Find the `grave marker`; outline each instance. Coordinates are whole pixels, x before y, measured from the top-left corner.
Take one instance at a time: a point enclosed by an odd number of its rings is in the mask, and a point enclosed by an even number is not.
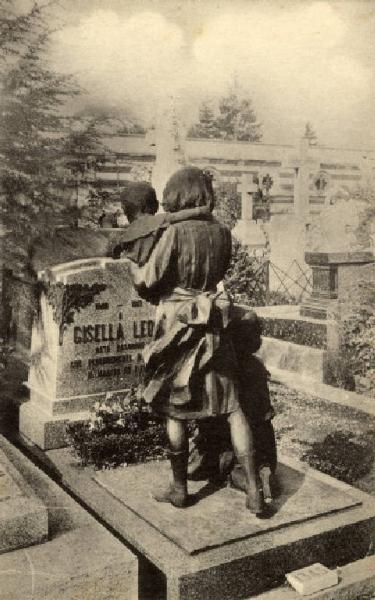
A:
[[[154,322],[154,308],[139,298],[132,285],[129,270],[130,262],[125,259],[117,260],[99,258],[71,262],[38,273],[43,289],[40,300],[40,315],[33,327],[31,351],[31,365],[28,382],[30,393],[30,402],[21,407],[20,432],[42,448],[62,447],[65,443],[65,430],[67,422],[87,418],[89,410],[109,393],[125,391],[141,382],[144,368],[142,352],[146,344],[152,339]]]

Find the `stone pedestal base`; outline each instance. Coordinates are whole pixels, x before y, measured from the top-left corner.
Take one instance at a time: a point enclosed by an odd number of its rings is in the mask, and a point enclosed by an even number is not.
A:
[[[375,526],[375,511],[373,498],[329,477],[316,472],[297,462],[283,457],[280,472],[282,493],[277,503],[275,516],[267,520],[257,519],[245,509],[245,496],[242,492],[226,488],[215,490],[203,482],[189,482],[189,491],[197,494],[197,504],[183,510],[155,502],[151,496],[152,489],[167,483],[169,469],[165,462],[125,467],[106,473],[97,473],[74,464],[66,450],[56,450],[47,453],[49,459],[61,472],[64,484],[108,525],[165,574],[168,600],[238,600],[252,596],[284,582],[286,573],[316,562],[322,562],[329,568],[366,556],[374,534]]]
[[[32,402],[26,402],[20,407],[19,422],[19,430],[21,435],[43,450],[61,448],[67,446],[66,435],[66,429],[69,424],[76,422],[88,420],[89,416],[89,412],[66,413],[58,415],[52,415],[48,412],[39,404]]]
[[[313,278],[313,287],[311,296],[301,304],[301,316],[305,316],[320,319],[326,319],[332,317],[337,307],[337,298],[342,302],[349,302],[357,291],[360,281],[373,281],[375,276],[375,258],[372,252],[362,252],[306,252],[305,257],[306,263],[312,268]]]
[[[245,246],[249,249],[262,254],[266,246],[266,238],[263,230],[262,229],[261,225],[254,220],[244,220],[240,219],[237,223],[232,232],[235,238],[239,241]]]
[[[40,543],[46,540],[48,536],[48,514],[47,509],[35,495],[32,490],[0,448],[0,554],[21,548]]]

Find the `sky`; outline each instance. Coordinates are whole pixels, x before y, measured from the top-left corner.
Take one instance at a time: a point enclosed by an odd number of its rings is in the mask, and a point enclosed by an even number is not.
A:
[[[63,13],[64,27],[54,35],[50,58],[54,67],[63,72],[73,72],[87,92],[85,102],[105,108],[123,108],[148,125],[154,120],[156,108],[161,106],[173,95],[187,124],[195,121],[200,101],[210,99],[214,102],[224,94],[235,78],[243,94],[251,96],[257,116],[263,124],[263,140],[267,143],[294,143],[303,133],[305,122],[310,121],[317,132],[319,143],[329,146],[375,149],[375,88],[374,75],[375,53],[375,0],[349,2],[344,0],[284,2],[280,1],[198,0],[165,1],[159,0],[65,0]]]

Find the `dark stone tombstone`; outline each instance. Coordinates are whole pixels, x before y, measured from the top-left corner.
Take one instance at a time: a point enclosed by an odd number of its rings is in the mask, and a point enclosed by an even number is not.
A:
[[[20,412],[20,433],[45,450],[65,446],[65,432],[67,423],[86,419],[94,404],[114,392],[125,392],[131,387],[137,385],[142,377],[143,369],[142,349],[152,339],[154,308],[139,298],[133,288],[129,272],[129,261],[125,259],[116,261],[106,258],[98,259],[94,258],[63,264],[38,273],[39,279],[43,284],[40,300],[40,313],[33,326],[31,349],[31,364],[28,380],[30,392],[30,401],[22,405]]]
[[[311,317],[319,319],[326,319],[334,315],[338,300],[345,300],[352,292],[356,284],[361,280],[368,280],[373,281],[375,277],[375,258],[372,252],[366,251],[350,252],[306,252],[305,261],[312,268],[313,282],[313,289],[310,297],[302,303],[300,311],[301,316]]]

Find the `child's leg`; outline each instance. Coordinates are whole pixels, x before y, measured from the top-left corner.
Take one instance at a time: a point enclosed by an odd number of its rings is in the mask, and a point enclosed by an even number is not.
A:
[[[154,499],[160,502],[169,502],[177,507],[182,508],[188,505],[187,480],[188,452],[188,441],[187,422],[171,418],[167,418],[167,432],[169,440],[170,450],[169,455],[172,473],[172,483],[168,489],[160,493],[153,494]]]
[[[167,418],[167,433],[171,452],[188,452],[188,440],[187,425],[186,421],[179,420],[171,418]]]
[[[276,471],[277,463],[277,453],[275,435],[272,420],[266,420],[256,425],[253,429],[254,441],[256,452],[256,460],[258,468],[260,469],[265,466],[269,467],[272,473]]]
[[[253,436],[250,426],[242,410],[240,409],[230,414],[229,421],[231,431],[233,447],[235,451],[236,455],[245,475],[247,490],[247,500],[246,505],[249,510],[256,514],[261,514],[264,509],[263,496],[260,481],[255,462],[255,452]]]
[[[262,484],[265,502],[270,503],[280,492],[275,473],[277,465],[277,453],[275,435],[271,418],[259,424],[254,428],[254,432],[256,451],[256,460]]]

